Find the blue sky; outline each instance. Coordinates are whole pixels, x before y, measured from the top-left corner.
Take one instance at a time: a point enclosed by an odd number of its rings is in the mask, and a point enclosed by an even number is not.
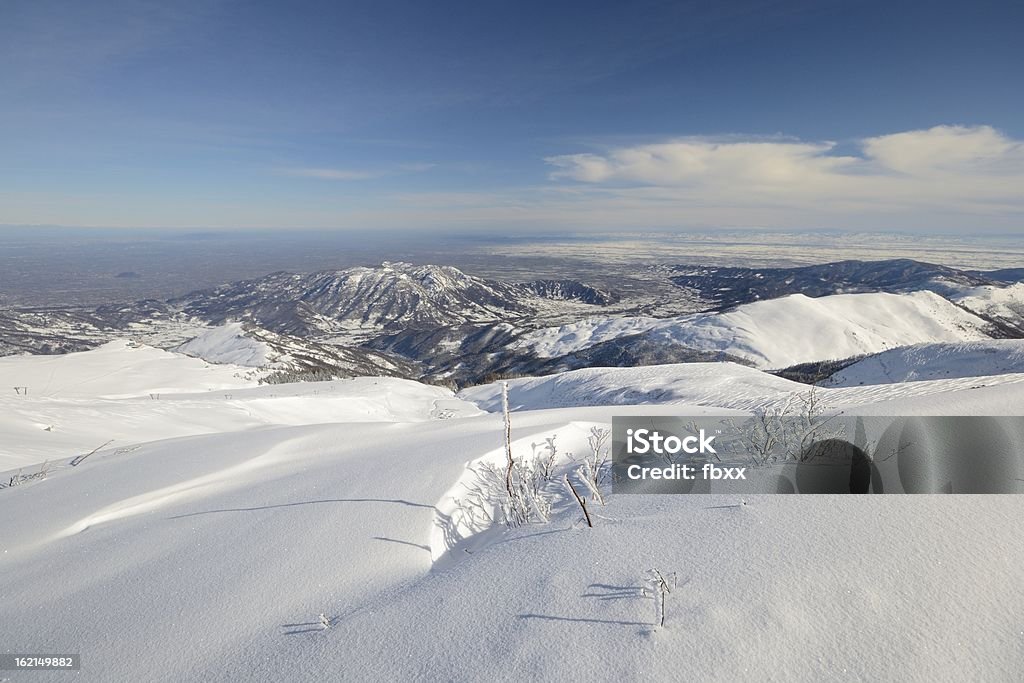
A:
[[[132,227],[245,227],[515,231],[745,227],[1024,232],[1024,91],[1021,87],[1023,4],[1018,2],[652,2],[361,2],[201,0],[0,0],[0,223]]]

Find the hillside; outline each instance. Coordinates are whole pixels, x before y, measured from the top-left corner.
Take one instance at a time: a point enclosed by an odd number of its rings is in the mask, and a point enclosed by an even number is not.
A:
[[[240,432],[277,425],[298,425],[334,422],[345,416],[362,421],[424,420],[478,410],[452,400],[447,390],[401,379],[370,377],[324,382],[256,386],[262,373],[237,365],[207,363],[202,360],[126,342],[112,342],[98,349],[62,356],[28,356],[0,358],[0,381],[9,386],[28,386],[27,396],[10,390],[0,394],[0,471],[37,466],[45,460],[71,459],[107,444],[106,452],[131,452],[141,443],[187,435]]]
[[[671,280],[678,286],[698,292],[720,310],[747,303],[799,294],[815,298],[834,294],[883,292],[896,293],[930,290],[942,294],[952,287],[990,285],[997,281],[983,273],[971,273],[944,266],[907,259],[891,259],[878,261],[848,260],[815,265],[787,268],[759,268],[675,266]]]
[[[554,357],[577,351],[597,343],[643,331],[650,339],[674,342],[692,350],[721,352],[747,360],[761,368],[780,368],[817,360],[838,359],[878,352],[894,347],[927,342],[956,342],[988,339],[989,323],[932,292],[923,291],[907,294],[847,294],[812,298],[798,294],[776,299],[746,304],[722,313],[700,314],[665,320],[645,318],[595,318],[564,326],[535,331],[523,337],[521,344],[542,357]]]
[[[821,386],[844,387],[902,382],[913,382],[948,378],[979,377],[1017,373],[1024,373],[1024,340],[994,340],[985,342],[921,344],[886,351],[853,363],[821,382]]]
[[[69,362],[95,372],[114,353],[140,352],[137,367],[151,371],[120,390],[174,389],[174,404],[194,404],[222,422],[228,406],[257,414],[266,422],[232,431],[152,441],[127,449],[108,447],[73,468],[67,455],[55,459],[48,477],[0,490],[0,641],[14,651],[81,651],[83,680],[367,680],[477,680],[521,672],[543,680],[667,678],[762,680],[766,672],[789,681],[880,679],[930,681],[947,677],[1013,680],[1024,652],[1020,623],[1024,554],[1017,542],[1021,496],[759,496],[743,505],[729,496],[610,496],[589,530],[564,492],[550,522],[507,531],[498,526],[467,536],[452,507],[471,493],[473,464],[501,457],[501,415],[480,413],[468,400],[493,406],[495,386],[467,390],[460,395],[399,380],[362,379],[330,383],[232,389],[231,402],[188,391],[188,383],[234,382],[222,369],[177,367],[202,362],[143,349],[107,349]],[[622,414],[705,414],[807,388],[739,365],[697,364],[638,369],[588,370],[513,382],[513,449],[522,458],[553,436],[561,454],[586,454],[589,429]],[[890,414],[933,414],[933,399],[964,414],[1024,402],[1024,376],[1008,376],[997,386],[974,390],[959,380],[825,390],[827,396]],[[164,401],[109,399],[122,413],[105,413],[105,402],[93,402],[93,417],[107,425],[156,410]],[[675,579],[662,628],[646,582],[653,567]],[[69,398],[111,390],[101,376],[94,383],[62,384]],[[14,372],[35,385],[49,370],[36,363]],[[20,434],[22,446],[44,443],[45,433]],[[576,466],[564,456],[557,462],[558,476]]]

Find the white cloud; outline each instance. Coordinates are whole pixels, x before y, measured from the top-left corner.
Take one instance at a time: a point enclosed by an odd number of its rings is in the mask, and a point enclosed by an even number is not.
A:
[[[939,126],[839,143],[778,138],[677,138],[654,144],[623,145],[587,154],[568,154],[548,158],[551,180],[532,185],[487,185],[478,189],[449,182],[437,189],[416,189],[412,183],[377,183],[360,193],[339,193],[326,181],[357,182],[441,169],[447,176],[454,164],[388,163],[368,168],[297,167],[269,169],[274,173],[324,181],[297,197],[285,182],[275,192],[255,197],[245,191],[184,203],[141,194],[72,195],[60,193],[0,192],[0,223],[197,227],[226,226],[270,227],[291,226],[355,229],[381,228],[496,231],[698,229],[761,227],[782,229],[899,230],[966,235],[979,231],[1024,237],[1024,143],[988,126]],[[484,167],[464,167],[460,172],[490,180],[502,178]]]
[[[754,225],[864,227],[884,215],[890,227],[900,227],[901,221],[921,222],[934,215],[949,225],[948,214],[980,219],[963,227],[986,225],[1003,228],[1024,218],[1024,144],[990,127],[942,126],[857,140],[858,154],[839,154],[835,142],[807,142],[777,139],[761,140],[682,138],[660,143],[614,148],[602,153],[560,155],[545,159],[554,169],[549,177],[588,196],[596,210],[616,210],[621,217],[628,211],[648,222],[663,224],[674,214],[678,224]]]
[[[670,142],[615,149],[605,155],[584,154],[550,157],[546,161],[559,169],[550,175],[555,179],[567,178],[584,182],[621,182],[660,186],[685,186],[726,181],[755,185],[785,185],[810,176],[838,171],[853,161],[848,157],[827,156],[833,145],[784,142],[714,142],[695,139],[684,139]]]
[[[1024,176],[1024,143],[1010,139],[990,126],[965,127],[961,126],[939,126],[930,129],[906,132],[865,139],[862,143],[866,157],[889,169],[909,174],[935,175],[940,174],[967,175]]]

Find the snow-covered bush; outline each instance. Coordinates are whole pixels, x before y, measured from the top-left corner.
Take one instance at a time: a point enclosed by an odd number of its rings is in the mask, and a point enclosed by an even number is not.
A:
[[[606,445],[610,435],[610,430],[595,427],[591,427],[588,443],[590,450],[590,454],[584,457],[581,464],[576,471],[580,478],[589,490],[593,499],[595,499],[603,506],[605,502],[602,488],[607,481],[610,474],[610,470]]]
[[[470,518],[481,518],[492,524],[501,524],[513,528],[532,523],[544,523],[550,520],[554,492],[549,480],[545,479],[540,469],[527,462],[515,460],[510,470],[488,463],[481,463],[470,469],[476,474],[476,481],[469,489],[467,496],[459,500]]]
[[[508,402],[507,384],[503,384],[502,391],[505,462],[501,465],[483,462],[469,468],[476,475],[472,483],[467,485],[467,495],[459,499],[462,514],[472,526],[500,524],[513,528],[530,523],[549,521],[557,490],[553,477],[557,453],[554,437],[547,438],[544,445],[533,444],[532,457],[515,457],[511,440],[511,420]]]

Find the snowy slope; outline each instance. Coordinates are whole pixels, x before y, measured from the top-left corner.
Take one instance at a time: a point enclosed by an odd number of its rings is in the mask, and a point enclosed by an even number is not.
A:
[[[0,472],[88,452],[111,441],[108,451],[134,448],[133,444],[187,435],[248,430],[273,425],[293,425],[358,421],[426,420],[480,411],[454,399],[449,390],[395,378],[372,378],[258,387],[249,369],[230,365],[210,365],[200,360],[147,347],[134,347],[125,342],[114,342],[91,351],[61,356],[20,356],[0,359],[0,386],[29,386],[28,396],[0,392]]]
[[[891,350],[866,358],[846,367],[822,382],[822,386],[855,386],[964,377],[978,377],[1016,373],[1024,373],[1024,340],[992,340],[984,342],[973,342],[957,344],[922,344]]]
[[[560,356],[611,340],[650,330],[665,322],[657,318],[639,316],[591,318],[557,327],[538,330],[525,335],[519,345],[529,348],[540,357],[551,358]]]
[[[176,350],[181,353],[216,363],[227,363],[250,367],[261,367],[266,365],[271,349],[267,344],[254,339],[246,335],[242,323],[232,322],[205,331],[195,338],[179,346]]]
[[[12,392],[11,386],[29,386],[28,396],[37,398],[112,397],[147,396],[151,393],[163,394],[228,389],[254,385],[255,379],[250,368],[228,365],[212,366],[204,361],[121,340],[111,342],[90,351],[54,356],[17,356],[0,358],[0,397]]]
[[[563,506],[552,523],[496,534],[486,543],[452,556],[437,552],[446,518],[443,506],[469,461],[494,453],[501,445],[500,416],[484,415],[443,421],[279,427],[249,433],[208,435],[148,444],[131,453],[104,455],[35,483],[0,491],[0,642],[15,651],[81,651],[85,660],[79,680],[502,680],[512,676],[543,680],[800,680],[1015,680],[1024,652],[1019,615],[1024,608],[1024,546],[1018,543],[1021,496],[760,497],[741,508],[727,497],[612,497],[590,530],[579,524],[573,507]],[[607,423],[612,414],[652,412],[643,406],[523,411],[515,414],[513,437],[518,452],[553,433],[566,451],[585,452],[586,426]],[[667,627],[654,628],[655,606],[640,590],[650,568],[677,573],[679,586],[669,598]],[[1006,385],[1018,402],[1024,400],[1024,384]],[[320,628],[321,612],[333,625]]]
[[[805,395],[811,387],[750,368],[729,363],[690,363],[632,368],[590,368],[560,373],[545,377],[508,380],[511,410],[521,412],[573,406],[613,407],[642,406],[646,409],[675,408],[677,412],[705,408],[748,411],[780,405],[796,395]],[[948,414],[1020,415],[1022,404],[1006,399],[1024,391],[1024,372],[977,377],[952,377],[933,380],[815,389],[824,408],[856,413],[866,406],[874,406],[872,414]],[[457,396],[488,411],[500,410],[501,382],[463,389]],[[1005,385],[1004,399],[979,401]],[[918,412],[918,405],[927,405],[930,412]],[[975,412],[975,404],[984,406],[984,412]]]
[[[1020,333],[1024,333],[1024,283],[1018,283],[1007,287],[983,286],[971,288],[962,288],[952,297],[954,301],[971,310],[995,320]]]
[[[468,519],[458,504],[470,492],[473,465],[503,459],[501,415],[478,410],[496,408],[500,384],[483,385],[459,393],[398,379],[364,378],[324,383],[254,386],[234,369],[145,348],[113,345],[46,364],[27,356],[0,361],[8,377],[57,389],[52,396],[7,397],[0,402],[1,446],[54,460],[48,477],[0,489],[0,647],[13,652],[81,652],[84,668],[76,676],[0,673],[0,679],[109,681],[536,680],[964,680],[1015,681],[1024,658],[1024,544],[1019,543],[1023,496],[758,496],[742,507],[730,496],[611,496],[604,508],[591,502],[596,527],[582,525],[574,502],[562,493],[551,522],[508,531]],[[558,476],[577,466],[563,454],[585,454],[591,426],[607,427],[614,414],[712,414],[769,405],[808,387],[736,364],[700,364],[587,370],[510,381],[513,449],[523,459],[552,435],[559,447]],[[872,415],[1013,414],[1024,402],[1024,373],[820,389],[827,405]],[[641,588],[650,568],[678,573],[665,628],[655,627],[655,603]],[[73,468],[70,452],[48,440],[89,430],[91,440],[121,429],[122,439]],[[35,426],[44,410],[59,428],[47,433]],[[146,392],[156,385],[169,390],[157,401]],[[120,380],[105,373],[131,366]]]
[[[176,347],[175,351],[216,363],[232,363],[261,369],[265,381],[281,382],[282,377],[291,381],[305,381],[360,376],[419,376],[414,363],[397,356],[364,348],[332,345],[273,332],[250,323],[230,322],[223,325],[198,330],[199,334]]]
[[[651,404],[672,404],[714,406],[723,408],[749,410],[783,396],[806,390],[807,386],[732,363],[692,363],[686,364],[649,366],[636,368],[589,368],[536,378],[524,378],[508,380],[511,410],[529,410],[573,406],[613,406]],[[461,390],[458,396],[492,412],[501,410],[501,382]]]
[[[988,338],[985,321],[931,292],[923,291],[907,294],[849,294],[810,298],[799,294],[777,299],[747,304],[721,314],[701,314],[660,321],[648,319],[595,319],[567,326],[536,331],[524,337],[523,344],[542,357],[554,357],[580,350],[600,341],[644,330],[654,339],[671,341],[696,350],[722,352],[751,361],[760,368],[780,368],[811,361],[846,358],[916,343],[974,341]]]

